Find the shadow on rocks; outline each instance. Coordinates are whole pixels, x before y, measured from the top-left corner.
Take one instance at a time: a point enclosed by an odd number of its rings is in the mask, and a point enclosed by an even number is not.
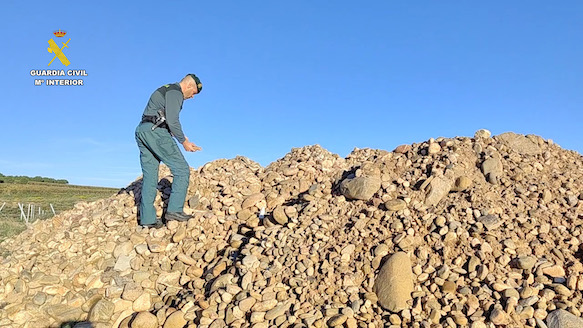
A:
[[[130,194],[130,192],[133,192],[134,203],[137,209],[137,220],[139,225],[140,212],[141,198],[142,186],[143,178],[140,178],[133,182],[125,188],[121,189],[117,194]],[[158,183],[157,190],[161,192],[164,196],[164,191],[167,187],[171,189],[172,183],[166,178],[162,178]],[[169,200],[169,197],[162,197],[163,203],[163,212],[162,217],[165,215]]]
[[[347,179],[351,179],[355,177],[356,175],[356,171],[360,168],[360,164],[352,167],[348,170],[343,171],[341,175],[332,183],[332,195],[337,196],[343,195],[342,194],[340,190],[340,186],[343,181]]]
[[[578,262],[582,262],[583,264],[583,244],[580,244],[578,250],[574,253],[574,257],[580,261]]]
[[[122,188],[118,193],[118,195],[123,194],[128,194],[133,191],[133,195],[135,204],[138,208],[139,210],[139,205],[141,201],[141,191],[143,178],[139,178],[133,182],[125,188]]]
[[[71,322],[66,322],[54,327],[55,328],[100,328],[104,326],[97,324],[87,321],[69,321]]]

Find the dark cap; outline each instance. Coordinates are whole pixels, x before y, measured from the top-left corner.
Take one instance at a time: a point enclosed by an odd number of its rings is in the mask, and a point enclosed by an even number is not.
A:
[[[197,87],[197,93],[200,93],[202,89],[202,84],[200,80],[196,75],[191,73],[186,75],[192,77]]]

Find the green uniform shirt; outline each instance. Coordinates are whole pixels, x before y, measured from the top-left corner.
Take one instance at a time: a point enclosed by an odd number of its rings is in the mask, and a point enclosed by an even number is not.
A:
[[[158,116],[157,111],[161,109],[165,112],[166,122],[172,135],[181,143],[185,142],[185,138],[179,119],[179,114],[182,108],[184,97],[179,83],[177,83],[164,85],[153,92],[143,113],[144,116]]]

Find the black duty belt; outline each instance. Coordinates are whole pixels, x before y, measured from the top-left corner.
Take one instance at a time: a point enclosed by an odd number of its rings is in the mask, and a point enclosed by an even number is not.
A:
[[[141,124],[142,123],[147,123],[145,122],[156,124],[157,120],[158,122],[158,117],[156,116],[148,116],[144,115],[142,118]],[[166,122],[162,122],[158,127],[160,127],[168,129],[168,126]]]

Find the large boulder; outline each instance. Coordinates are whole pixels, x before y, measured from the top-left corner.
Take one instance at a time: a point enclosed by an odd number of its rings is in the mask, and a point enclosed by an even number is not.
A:
[[[410,259],[406,253],[402,252],[397,252],[391,256],[381,268],[374,284],[374,290],[378,298],[379,304],[384,308],[393,312],[398,312],[409,307],[407,301],[411,300],[411,293],[413,290],[413,278]]]
[[[451,190],[453,186],[453,181],[449,178],[444,176],[442,177],[436,177],[432,179],[429,185],[426,196],[425,203],[428,206],[433,206],[439,203]]]
[[[503,166],[501,160],[497,157],[493,157],[485,160],[482,164],[482,171],[487,181],[493,184],[497,184],[503,172]]]
[[[357,177],[350,179],[346,179],[341,183],[340,188],[341,193],[348,199],[363,200],[368,200],[379,190],[381,186],[381,182],[379,178],[375,177]]]
[[[533,155],[540,154],[542,151],[538,143],[534,141],[532,135],[531,137],[517,134],[510,132],[509,132],[498,135],[496,138],[503,142],[510,148],[514,151],[522,155]]]
[[[576,316],[564,310],[560,309],[552,312],[548,315],[546,319],[546,323],[548,328],[579,328],[583,327],[583,319]]]

